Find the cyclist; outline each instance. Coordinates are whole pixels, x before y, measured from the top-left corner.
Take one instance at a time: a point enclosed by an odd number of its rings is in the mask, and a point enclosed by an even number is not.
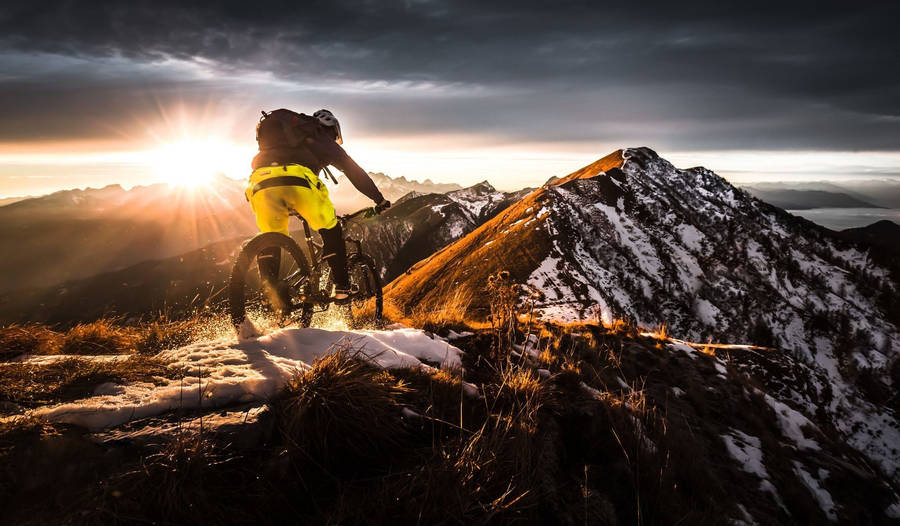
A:
[[[322,109],[309,116],[284,109],[279,109],[263,115],[257,127],[258,154],[252,160],[252,172],[246,194],[255,215],[260,232],[278,232],[288,235],[289,213],[295,211],[304,218],[311,227],[319,232],[323,240],[324,256],[331,269],[335,287],[333,298],[336,302],[346,301],[351,294],[343,234],[327,189],[317,175],[330,164],[343,172],[353,185],[376,204],[376,211],[380,212],[390,206],[368,175],[340,146],[343,142],[339,122],[330,111]],[[258,258],[258,265],[263,283],[270,288],[277,283],[280,263],[280,247],[261,252]],[[283,304],[289,301],[286,286],[274,290],[277,300]]]

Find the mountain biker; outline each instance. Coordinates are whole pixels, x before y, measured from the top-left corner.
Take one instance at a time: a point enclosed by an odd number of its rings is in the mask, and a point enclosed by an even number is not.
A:
[[[323,241],[324,257],[330,266],[335,286],[333,299],[339,302],[347,299],[351,293],[347,265],[347,256],[341,227],[326,188],[317,174],[331,164],[343,172],[356,189],[375,202],[378,213],[391,206],[367,174],[340,146],[343,142],[339,122],[330,111],[322,109],[309,116],[284,109],[279,109],[263,115],[257,127],[258,154],[252,160],[252,172],[246,194],[255,215],[260,232],[278,232],[288,235],[289,213],[295,211],[304,218],[311,227],[319,232]],[[280,248],[276,247],[261,252],[257,260],[263,283],[270,286],[276,285],[280,262]],[[278,299],[283,303],[288,301],[286,288],[282,285],[276,292]]]

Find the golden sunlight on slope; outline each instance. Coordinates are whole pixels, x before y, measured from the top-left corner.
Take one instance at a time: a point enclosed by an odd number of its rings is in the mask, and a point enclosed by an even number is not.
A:
[[[414,265],[384,288],[386,313],[396,319],[407,318],[434,321],[458,320],[475,323],[485,320],[488,312],[488,299],[484,291],[488,276],[501,270],[507,270],[515,282],[524,283],[550,252],[552,245],[550,234],[541,225],[551,211],[544,206],[548,199],[546,185],[524,197],[520,202],[511,206],[464,237]],[[622,150],[617,150],[601,159],[549,184],[556,185],[579,178],[589,178],[623,164]]]

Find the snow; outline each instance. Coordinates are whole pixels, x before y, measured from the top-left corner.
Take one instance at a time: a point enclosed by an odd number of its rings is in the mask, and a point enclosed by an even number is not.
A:
[[[274,395],[295,373],[309,368],[316,358],[340,349],[346,349],[383,368],[429,368],[431,363],[443,368],[461,368],[461,350],[420,330],[405,328],[381,331],[371,330],[351,331],[287,328],[259,338],[240,341],[227,338],[201,342],[160,353],[157,357],[168,363],[170,368],[183,372],[183,379],[168,381],[162,385],[140,382],[120,386],[102,385],[99,394],[86,399],[35,409],[30,414],[53,421],[75,424],[92,429],[101,429],[180,408],[221,407],[231,404],[265,400]]]
[[[698,351],[694,348],[690,346],[683,343],[675,342],[671,342],[667,345],[674,350],[679,350],[685,353],[692,359],[696,359],[697,357]]]
[[[730,433],[722,436],[722,438],[730,455],[734,458],[745,472],[755,475],[762,479],[769,479],[768,473],[763,462],[763,455],[761,450],[760,441],[757,437],[751,436],[733,428]]]
[[[742,504],[737,504],[738,510],[741,512],[742,518],[737,520],[733,520],[731,524],[739,525],[743,525],[754,526],[758,525],[758,523],[747,510]]]
[[[460,219],[450,223],[448,228],[450,240],[454,240],[458,239],[465,234],[469,226],[464,220]]]
[[[148,442],[154,439],[162,440],[179,432],[194,431],[202,428],[206,432],[220,432],[229,427],[240,426],[257,422],[261,416],[269,409],[264,405],[255,405],[246,409],[233,411],[225,410],[187,419],[181,418],[174,420],[164,420],[160,422],[151,422],[136,429],[107,429],[94,434],[95,439],[102,442],[113,441],[137,441]]]
[[[475,333],[468,331],[463,331],[458,333],[450,328],[447,337],[448,340],[453,340],[473,336]]]
[[[579,385],[583,392],[584,392],[594,399],[601,399],[602,395],[600,391],[592,387],[585,383],[586,382],[581,381]]]
[[[714,327],[717,326],[716,319],[721,313],[721,311],[706,299],[699,298],[695,301],[694,310],[700,320],[709,325]]]
[[[702,242],[705,236],[695,227],[691,225],[684,224],[679,226],[678,232],[683,244],[692,250],[699,252],[702,248]]]
[[[802,429],[804,427],[815,427],[810,420],[800,413],[769,395],[765,393],[765,400],[776,413],[783,435],[792,440],[797,447],[804,449],[821,450],[819,444],[813,439],[806,438]]]
[[[490,205],[501,200],[505,197],[503,193],[497,191],[488,185],[484,186],[480,185],[451,192],[444,194],[459,205],[470,220],[474,221],[478,219],[485,208]]]
[[[776,502],[786,513],[790,514],[789,510],[788,510],[780,496],[777,490],[770,480],[763,480],[760,484],[760,490],[770,493],[773,497]]]
[[[592,206],[603,212],[618,235],[618,240],[621,245],[629,249],[639,263],[642,270],[650,276],[659,280],[661,266],[658,255],[643,230],[639,227],[623,212],[624,206],[621,198],[615,208],[598,202]]]
[[[722,364],[718,358],[713,358],[713,364],[719,376],[723,378],[727,378],[727,369],[724,364]]]
[[[895,519],[900,519],[900,501],[895,501],[885,510],[885,514],[890,518]]]
[[[794,468],[799,477],[818,503],[820,507],[830,521],[836,521],[837,517],[835,510],[835,506],[832,497],[829,492],[820,485],[820,481],[803,469],[802,465],[798,461],[793,461]]]

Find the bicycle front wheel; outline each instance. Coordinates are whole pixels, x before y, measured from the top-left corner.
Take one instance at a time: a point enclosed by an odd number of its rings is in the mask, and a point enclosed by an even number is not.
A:
[[[274,314],[281,322],[294,311],[300,311],[300,323],[308,326],[312,311],[312,306],[305,303],[295,303],[296,296],[302,292],[309,275],[309,266],[307,258],[295,241],[288,236],[275,232],[261,233],[245,243],[233,267],[229,284],[229,313],[232,323],[237,326],[244,321],[248,308],[256,308]],[[271,252],[278,248],[279,259],[278,272],[273,283],[264,284],[258,271],[258,259],[261,253]]]

